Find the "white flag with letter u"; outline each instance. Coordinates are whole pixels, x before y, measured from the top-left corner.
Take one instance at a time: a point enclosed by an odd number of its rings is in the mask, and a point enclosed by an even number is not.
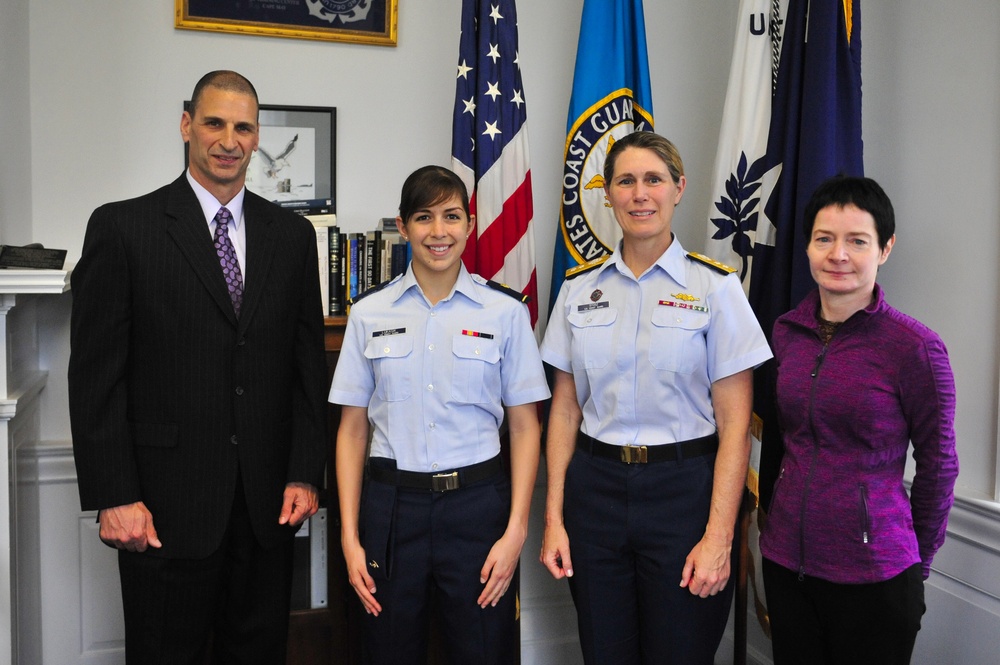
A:
[[[713,176],[705,253],[718,261],[737,268],[745,290],[749,288],[750,260],[758,222],[764,224],[761,184],[768,139],[773,83],[780,51],[780,26],[788,3],[777,0],[741,0],[730,75]]]

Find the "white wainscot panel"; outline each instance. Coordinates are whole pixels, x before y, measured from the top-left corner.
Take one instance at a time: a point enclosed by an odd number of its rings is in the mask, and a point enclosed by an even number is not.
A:
[[[81,512],[70,445],[65,442],[42,442],[36,451],[39,461],[40,545],[42,608],[43,664],[48,665],[124,665],[124,630],[116,552],[101,543],[98,536],[99,529],[94,512]]]
[[[958,499],[950,516],[947,540],[935,558],[932,573],[925,586],[925,596],[927,608],[917,640],[912,661],[916,665],[938,665],[945,663],[968,665],[994,665],[1000,661],[1000,570],[1000,514],[995,506]]]

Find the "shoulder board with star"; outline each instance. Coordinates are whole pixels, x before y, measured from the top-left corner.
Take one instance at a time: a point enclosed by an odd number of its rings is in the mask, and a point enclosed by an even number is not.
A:
[[[348,306],[352,305],[364,298],[383,289],[393,282],[397,278],[393,278],[375,286],[370,287],[363,292],[359,294],[352,299],[349,299]]]
[[[736,272],[736,268],[731,267],[702,254],[694,252],[690,252],[685,256],[694,261],[702,264],[724,275],[727,275]]]
[[[486,286],[500,292],[512,297],[523,303],[526,303],[530,301],[530,297],[505,284],[491,280],[483,279],[482,283]]]
[[[565,273],[565,279],[569,280],[600,266],[610,258],[609,254],[602,255],[603,256],[580,265],[567,269]]]

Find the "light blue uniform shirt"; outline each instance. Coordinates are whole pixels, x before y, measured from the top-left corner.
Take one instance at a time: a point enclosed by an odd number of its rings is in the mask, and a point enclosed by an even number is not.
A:
[[[331,403],[367,408],[372,430],[371,456],[395,459],[399,469],[426,472],[461,467],[491,459],[500,452],[498,429],[504,416],[503,406],[513,406],[545,400],[550,395],[526,306],[516,299],[485,285],[485,279],[471,274],[462,265],[456,285],[450,295],[432,307],[421,292],[411,269],[378,291],[367,295],[352,306],[329,397]]]
[[[725,275],[688,257],[675,237],[666,252],[638,279],[623,262],[619,247],[603,265],[564,282],[552,311],[541,349],[543,361],[574,376],[577,396],[583,415],[582,431],[597,440],[616,445],[656,445],[688,440],[712,434],[716,429],[710,383],[763,363],[772,355],[736,275]]]

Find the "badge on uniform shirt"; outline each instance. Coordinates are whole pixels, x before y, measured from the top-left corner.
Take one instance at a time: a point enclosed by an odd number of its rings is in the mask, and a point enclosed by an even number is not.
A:
[[[673,307],[701,312],[708,312],[708,308],[704,306],[695,305],[688,302],[680,302],[668,300],[659,300],[658,303],[661,306]],[[688,297],[696,301],[700,299],[689,296]],[[686,295],[684,294],[671,294],[675,297],[679,295]]]
[[[470,330],[463,329],[461,332],[462,335],[481,338],[486,339],[494,339],[494,335],[489,333],[481,332]]]
[[[577,306],[577,311],[582,312],[591,311],[604,308],[608,308],[610,305],[609,301],[604,301],[591,304],[581,304]]]
[[[591,301],[596,302],[602,297],[603,293],[600,289],[595,289],[590,296]]]
[[[375,338],[386,336],[402,334],[406,332],[406,328],[399,328],[395,329],[391,329],[372,332],[372,337]]]

